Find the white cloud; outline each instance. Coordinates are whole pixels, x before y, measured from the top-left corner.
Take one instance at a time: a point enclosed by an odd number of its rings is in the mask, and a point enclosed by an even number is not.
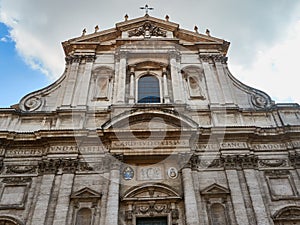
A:
[[[267,84],[283,84],[282,75],[286,82],[291,79],[291,87],[295,86],[295,68],[290,67],[290,58],[284,57],[278,58],[277,54],[293,54],[294,48],[289,47],[292,40],[298,40],[298,36],[294,38],[291,31],[284,42],[278,43],[294,14],[299,15],[298,0],[281,1],[267,0],[257,0],[247,1],[231,0],[207,1],[191,0],[188,4],[181,0],[173,0],[171,6],[169,1],[149,0],[148,4],[156,9],[150,14],[163,19],[167,13],[170,17],[170,21],[179,23],[181,27],[192,30],[195,24],[204,32],[206,28],[211,29],[211,35],[226,39],[232,42],[229,62],[234,72],[244,76],[243,80],[248,84],[259,87],[280,100],[284,100],[293,95],[295,99],[299,99],[293,88],[285,90],[278,86],[272,86],[269,90]],[[0,21],[4,23],[11,28],[10,36],[16,44],[16,50],[28,65],[40,71],[53,80],[59,77],[64,69],[64,54],[60,43],[73,37],[80,36],[83,28],[87,28],[88,33],[93,32],[95,25],[99,25],[101,30],[113,27],[115,23],[123,20],[123,16],[127,13],[130,19],[145,14],[138,8],[144,4],[138,0],[125,1],[113,0],[109,1],[93,0],[84,1],[74,0],[60,0],[44,1],[28,0],[24,1],[16,0],[0,0]],[[273,65],[273,70],[269,69],[271,61]],[[261,54],[257,54],[260,49]]]
[[[285,38],[279,42],[275,43],[272,47],[258,49],[255,58],[255,60],[251,66],[243,66],[234,64],[230,65],[231,71],[234,75],[239,77],[242,81],[251,86],[261,89],[269,94],[278,102],[282,102],[291,101],[300,103],[300,96],[299,85],[300,81],[299,74],[300,31],[300,20],[291,25],[285,35]]]
[[[2,42],[8,42],[8,39],[6,37],[2,37],[0,40]]]

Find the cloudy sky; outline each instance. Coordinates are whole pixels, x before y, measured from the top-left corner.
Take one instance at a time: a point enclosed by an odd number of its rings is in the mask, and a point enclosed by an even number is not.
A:
[[[300,62],[300,0],[191,0],[187,1],[177,0],[168,1],[164,0],[150,0],[146,1],[136,0],[119,1],[87,0],[0,0],[0,107],[6,107],[19,102],[20,98],[26,94],[50,84],[61,75],[64,69],[64,57],[61,42],[81,35],[81,31],[86,28],[88,33],[92,33],[96,24],[103,30],[114,27],[115,23],[122,21],[125,14],[129,14],[129,19],[143,16],[144,12],[138,8],[146,4],[156,9],[149,14],[162,19],[169,14],[170,21],[179,23],[181,28],[192,30],[196,24],[200,32],[204,32],[207,27],[212,35],[231,42],[231,46],[228,54],[229,58],[228,64],[234,76],[249,85],[267,92],[277,102],[300,102],[300,70],[298,66]]]

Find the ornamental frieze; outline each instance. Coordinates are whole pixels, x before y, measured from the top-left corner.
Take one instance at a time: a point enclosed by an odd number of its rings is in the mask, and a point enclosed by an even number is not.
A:
[[[39,173],[54,174],[58,172],[67,173],[74,173],[77,171],[92,171],[93,169],[88,163],[79,161],[79,159],[46,159],[48,160],[43,160],[39,162],[38,167]]]
[[[228,60],[228,57],[225,56],[221,54],[200,54],[199,56],[202,61],[208,63],[220,62],[224,64],[226,64]]]
[[[193,155],[190,160],[191,165],[193,169],[198,169],[215,168],[236,169],[244,169],[257,168],[258,166],[258,157],[254,155],[231,155],[223,156],[213,159],[202,158],[202,157],[197,155]]]
[[[37,166],[33,165],[7,165],[6,168],[6,172],[4,173],[9,174],[23,174],[27,173],[28,174],[32,174],[37,172]]]
[[[175,205],[174,203],[168,204],[170,203],[155,203],[155,201],[143,204],[137,204],[132,206],[132,209],[125,212],[126,219],[129,221],[133,219],[133,215],[138,216],[150,216],[150,217],[163,215],[168,214],[170,214],[173,223],[171,224],[178,224],[174,222],[179,219],[179,211]]]
[[[262,160],[259,160],[259,166],[262,167],[270,168],[273,167],[284,167],[288,166],[288,160],[286,159],[266,159]]]
[[[32,180],[32,178],[28,177],[7,177],[2,180],[3,183],[12,184],[28,183],[30,183]]]

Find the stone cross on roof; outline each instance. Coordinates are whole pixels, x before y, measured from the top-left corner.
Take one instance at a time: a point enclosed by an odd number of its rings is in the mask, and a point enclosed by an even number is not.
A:
[[[145,14],[148,15],[148,10],[152,10],[155,8],[149,7],[148,6],[146,3],[145,7],[140,7],[140,9],[144,9],[145,10]]]

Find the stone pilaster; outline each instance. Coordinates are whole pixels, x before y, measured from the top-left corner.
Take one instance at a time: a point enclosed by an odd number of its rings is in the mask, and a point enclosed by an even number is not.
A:
[[[162,72],[163,78],[163,93],[164,103],[169,103],[170,101],[168,87],[167,75],[166,68],[163,68],[163,74]]]
[[[266,211],[266,207],[263,200],[262,195],[258,181],[255,174],[255,171],[250,169],[245,169],[244,172],[247,184],[247,185],[249,188],[250,196],[252,201],[253,207],[256,217],[257,223],[260,224],[268,225],[271,224],[269,220],[269,216],[268,216]]]
[[[134,67],[131,67],[130,70],[130,88],[129,103],[131,104],[135,103],[135,76]]]
[[[125,103],[125,97],[126,79],[126,67],[127,65],[126,52],[121,52],[120,54],[120,58],[118,74],[118,78],[117,89],[116,88],[117,94],[117,103]]]
[[[119,211],[119,195],[120,175],[120,167],[118,163],[115,164],[111,166],[110,176],[110,180],[108,192],[107,203],[106,210],[105,225],[118,225]]]
[[[31,225],[38,225],[45,224],[45,223],[49,201],[50,201],[51,193],[52,188],[55,176],[54,174],[46,174],[42,177],[40,189],[38,195],[37,200],[32,218],[32,220]]]
[[[56,207],[54,217],[53,225],[65,225],[67,221],[67,216],[70,203],[70,198],[72,191],[73,182],[74,178],[74,174],[63,174],[61,178],[61,181],[59,193]]]
[[[178,56],[176,52],[170,52],[170,60],[171,72],[171,76],[173,91],[173,95],[174,103],[182,103],[182,96],[183,90],[182,83],[182,78],[179,72],[179,65],[177,62],[176,57]]]
[[[87,100],[89,89],[89,88],[91,77],[93,63],[95,59],[95,56],[93,55],[89,55],[85,57],[85,68],[81,81],[77,86],[77,88],[76,92],[79,93],[79,97],[77,101],[77,106],[80,106],[85,107],[87,104]]]
[[[250,225],[248,218],[242,191],[240,186],[239,183],[240,182],[238,176],[237,171],[235,170],[226,170],[227,180],[230,182],[228,182],[231,192],[232,201],[235,213],[235,218],[237,222],[238,225]]]
[[[218,105],[220,103],[219,98],[220,87],[216,84],[218,84],[218,82],[216,79],[215,74],[212,67],[211,63],[212,63],[211,57],[208,55],[200,55],[200,58],[202,62],[206,80],[207,82],[207,86],[210,102],[210,104],[214,105]]]
[[[190,167],[184,167],[182,170],[182,176],[184,191],[184,202],[185,208],[186,224],[189,225],[199,225],[199,219],[198,208],[195,193],[193,181],[192,176],[192,171]]]
[[[70,69],[70,70],[67,75],[67,77],[66,84],[64,88],[64,92],[62,104],[62,107],[66,107],[68,108],[70,107],[72,103],[72,99],[76,82],[77,75],[78,73],[79,65],[81,61],[81,57],[79,56],[75,56],[69,60],[71,64]]]
[[[233,105],[233,101],[232,88],[227,78],[227,76],[224,71],[223,65],[224,59],[225,57],[221,55],[218,55],[213,57],[216,69],[217,75],[219,79],[221,85],[223,96],[224,99],[226,104],[230,104]]]

